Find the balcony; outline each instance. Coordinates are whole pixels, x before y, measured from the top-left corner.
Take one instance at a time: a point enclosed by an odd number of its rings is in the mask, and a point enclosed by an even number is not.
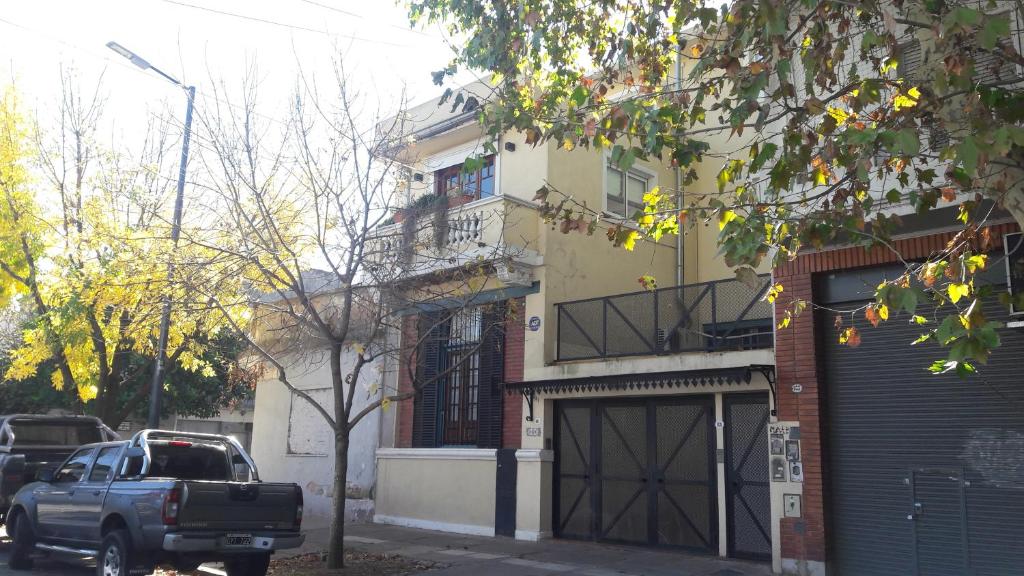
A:
[[[566,302],[555,305],[558,319],[556,361],[572,361],[634,356],[662,355],[691,352],[717,352],[773,348],[773,322],[772,305],[762,299],[770,284],[769,275],[761,275],[756,289],[735,279],[724,280]]]
[[[534,249],[539,233],[539,218],[535,206],[520,199],[503,196],[495,196],[449,208],[445,206],[424,209],[403,214],[403,221],[375,229],[369,244],[368,259],[397,279],[408,279],[476,264],[491,264],[501,280],[510,285],[529,285],[532,281],[531,269],[543,260]]]

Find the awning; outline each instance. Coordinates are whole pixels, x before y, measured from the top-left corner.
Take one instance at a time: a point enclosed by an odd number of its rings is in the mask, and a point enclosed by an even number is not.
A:
[[[606,391],[637,390],[647,390],[661,388],[672,388],[746,384],[750,382],[753,373],[764,373],[761,365],[682,371],[613,375],[605,375],[576,378],[567,378],[508,383],[503,384],[508,393],[532,391],[544,393]]]
[[[775,365],[752,364],[747,366],[696,370],[615,375],[605,375],[575,378],[566,378],[504,383],[503,387],[508,394],[521,393],[528,403],[526,421],[533,421],[533,403],[535,393],[576,393],[580,392],[667,389],[673,388],[749,384],[755,372],[764,375],[768,382],[771,395],[771,414],[775,416]]]

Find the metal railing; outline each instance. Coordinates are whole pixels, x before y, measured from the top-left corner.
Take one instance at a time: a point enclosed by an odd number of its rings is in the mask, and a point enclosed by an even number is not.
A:
[[[561,361],[648,355],[660,355],[687,352],[707,352],[764,349],[774,347],[772,305],[763,299],[771,281],[769,275],[761,275],[756,287],[731,279],[573,301],[556,304],[557,324],[556,360]]]

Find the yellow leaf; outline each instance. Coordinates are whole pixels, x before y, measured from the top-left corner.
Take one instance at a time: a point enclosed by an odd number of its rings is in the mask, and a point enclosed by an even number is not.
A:
[[[838,125],[842,125],[846,123],[847,120],[850,116],[850,114],[844,110],[834,107],[828,107],[828,114],[836,121]]]
[[[638,239],[639,235],[637,231],[630,231],[627,235],[622,244],[624,248],[628,251],[633,251],[635,248],[636,240]]]
[[[730,210],[724,210],[720,215],[718,225],[720,230],[724,229],[725,226],[730,222],[736,219],[738,215],[734,211]]]
[[[878,313],[879,317],[883,320],[888,320],[889,316],[889,308],[884,303],[878,307]]]
[[[899,111],[901,110],[915,107],[919,102],[921,94],[917,87],[913,87],[908,90],[906,94],[897,94],[894,98],[893,102],[894,110]]]
[[[384,398],[381,402],[381,408],[383,411],[387,411],[391,404],[391,400],[388,398]]]
[[[947,289],[947,292],[951,301],[956,304],[961,298],[969,295],[970,291],[970,287],[966,284],[962,284],[950,283]]]

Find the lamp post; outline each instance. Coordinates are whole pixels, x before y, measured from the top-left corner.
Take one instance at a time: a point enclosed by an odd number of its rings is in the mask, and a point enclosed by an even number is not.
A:
[[[115,42],[111,41],[106,46],[143,70],[152,70],[185,91],[187,100],[181,155],[171,233],[172,246],[176,249],[180,235],[184,193],[186,169],[188,158],[195,93],[195,86],[186,86],[172,76],[153,66],[146,60]],[[150,403],[147,424],[147,428],[159,428],[162,393],[162,382],[170,322],[171,300],[169,293],[165,293],[163,299],[158,341],[151,387]],[[174,272],[174,262],[172,257],[167,263],[167,279],[169,288]]]

